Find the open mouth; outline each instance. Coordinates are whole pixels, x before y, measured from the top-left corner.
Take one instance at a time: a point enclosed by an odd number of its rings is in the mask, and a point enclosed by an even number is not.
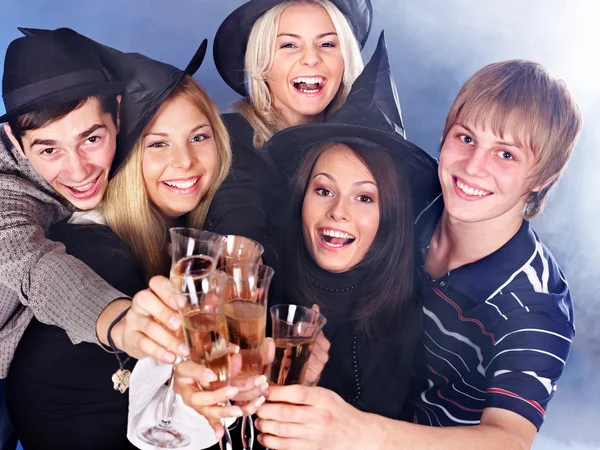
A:
[[[167,180],[160,182],[170,191],[179,194],[186,194],[191,193],[196,191],[199,185],[200,176],[199,176],[182,179]]]
[[[355,237],[347,233],[342,231],[326,228],[322,228],[318,230],[318,234],[320,242],[325,246],[334,249],[339,249],[351,244],[355,241]]]
[[[74,187],[63,184],[64,187],[68,189],[68,190],[75,198],[80,199],[87,199],[92,197],[96,194],[98,186],[98,182],[102,174],[100,174],[92,181],[83,185]]]
[[[295,90],[303,94],[317,94],[321,92],[327,83],[327,79],[319,76],[309,77],[305,77],[301,76],[290,81]]]
[[[452,177],[454,178],[454,183],[457,189],[468,196],[475,197],[485,197],[493,194],[492,192],[470,186],[463,182],[456,177]]]

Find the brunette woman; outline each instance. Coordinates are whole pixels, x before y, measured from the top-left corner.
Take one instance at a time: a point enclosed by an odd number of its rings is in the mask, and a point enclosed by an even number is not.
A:
[[[54,225],[51,237],[64,243],[68,252],[83,261],[106,280],[125,293],[131,295],[145,287],[150,276],[168,272],[167,228],[177,223],[201,228],[212,197],[228,172],[231,158],[228,135],[215,105],[205,92],[190,76],[199,67],[204,55],[204,43],[185,72],[137,54],[124,54],[103,46],[105,62],[110,69],[127,74],[130,81],[123,96],[120,144],[128,149],[112,168],[116,171],[101,208],[90,213],[77,213],[68,221]],[[63,330],[34,320],[30,324],[17,349],[7,381],[7,401],[11,419],[25,449],[69,448],[108,449],[130,448],[126,435],[128,396],[113,389],[112,374],[120,367],[131,370],[134,362],[124,354],[114,355],[90,344],[73,345]]]
[[[265,148],[265,143],[278,131],[290,126],[323,121],[343,104],[354,81],[364,66],[359,52],[368,37],[372,20],[371,0],[251,0],[234,11],[221,25],[215,38],[214,55],[217,69],[227,84],[245,98],[234,105],[236,112],[222,116],[231,136],[234,161],[232,171],[217,194],[208,215],[209,225],[222,234],[241,234],[262,242],[266,248],[265,258],[269,264],[273,264],[272,242],[265,242],[265,235],[275,235],[272,228],[268,234],[266,229],[279,225],[279,214],[271,215],[272,204],[276,201],[274,194],[288,184],[276,168]]]

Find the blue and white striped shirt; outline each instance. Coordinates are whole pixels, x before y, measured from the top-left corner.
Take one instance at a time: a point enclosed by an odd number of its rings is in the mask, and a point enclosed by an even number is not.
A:
[[[421,266],[419,276],[423,307],[423,332],[419,355],[417,380],[409,403],[414,423],[437,426],[477,425],[484,409],[494,407],[510,410],[528,419],[539,429],[544,420],[548,403],[553,396],[569,353],[574,332],[573,313],[569,288],[564,276],[553,257],[527,222],[523,221],[522,226],[513,238],[494,253],[478,261],[453,270],[437,280],[432,280]],[[420,264],[424,264],[426,250],[439,216],[439,204],[437,213],[432,209],[418,219],[428,224],[422,228]]]

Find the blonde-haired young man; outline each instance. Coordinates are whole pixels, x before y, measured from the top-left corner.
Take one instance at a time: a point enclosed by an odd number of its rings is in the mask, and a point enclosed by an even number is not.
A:
[[[267,402],[258,412],[262,443],[269,448],[317,448],[310,436],[318,436],[320,448],[336,449],[336,435],[351,436],[356,448],[381,449],[396,448],[419,449],[517,449],[530,448],[561,376],[574,333],[572,304],[568,285],[556,261],[531,228],[528,220],[540,212],[549,192],[565,168],[577,140],[583,122],[578,107],[563,82],[552,77],[544,67],[531,61],[514,60],[487,65],[470,78],[462,87],[451,108],[444,128],[438,172],[443,194],[417,217],[419,255],[417,262],[423,311],[423,332],[412,393],[405,407],[405,417],[411,424],[361,412],[339,401],[336,396],[317,395],[300,386],[272,387]],[[290,417],[281,401],[306,405],[310,410],[302,417]]]

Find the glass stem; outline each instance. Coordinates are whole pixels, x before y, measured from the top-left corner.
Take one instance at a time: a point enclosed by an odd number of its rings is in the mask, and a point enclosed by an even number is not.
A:
[[[176,395],[174,391],[174,386],[175,366],[173,366],[172,371],[167,388],[163,397],[162,417],[160,422],[160,426],[167,428],[171,426],[171,422],[175,404]]]

